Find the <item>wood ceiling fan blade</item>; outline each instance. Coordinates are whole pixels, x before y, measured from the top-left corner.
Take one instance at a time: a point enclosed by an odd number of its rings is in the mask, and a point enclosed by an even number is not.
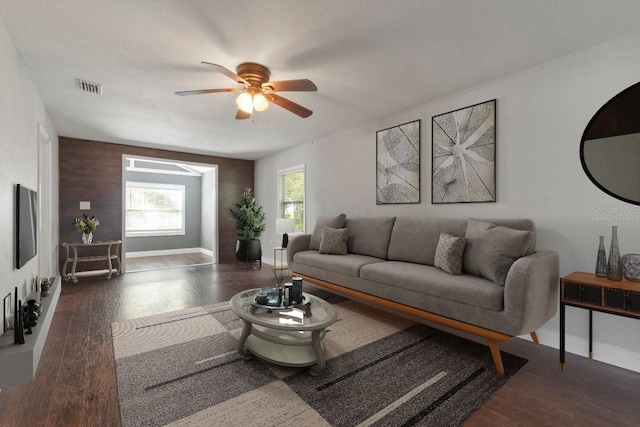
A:
[[[317,91],[318,89],[316,85],[310,80],[306,79],[299,79],[295,80],[274,81],[265,83],[262,85],[263,89],[273,91]]]
[[[234,92],[240,92],[243,90],[241,89],[226,88],[222,89],[215,89],[197,90],[183,91],[175,92],[176,95],[183,96],[191,95],[206,94],[211,93]]]
[[[232,71],[220,65],[203,61],[200,63],[209,65],[213,67],[219,72],[225,75],[240,84],[242,84],[246,86],[247,86],[251,85],[245,80]]]
[[[244,111],[238,108],[237,113],[235,118],[238,120],[250,119],[251,114]]]
[[[272,93],[268,93],[264,95],[269,101],[299,116],[303,118],[309,117],[314,112],[288,99]]]

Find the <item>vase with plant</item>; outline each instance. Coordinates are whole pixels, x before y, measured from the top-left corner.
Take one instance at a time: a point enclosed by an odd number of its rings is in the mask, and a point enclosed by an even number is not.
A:
[[[90,216],[84,213],[83,213],[81,217],[74,218],[73,224],[78,230],[82,232],[82,242],[86,244],[91,243],[93,238],[92,232],[95,230],[100,223],[100,221],[92,215]]]
[[[259,238],[266,228],[266,216],[261,205],[254,197],[250,188],[246,188],[242,194],[239,202],[233,205],[230,209],[230,213],[235,222],[235,227],[240,237],[236,244],[236,269],[239,262],[246,263],[248,269],[249,263],[258,262],[261,268],[261,258],[262,252]]]

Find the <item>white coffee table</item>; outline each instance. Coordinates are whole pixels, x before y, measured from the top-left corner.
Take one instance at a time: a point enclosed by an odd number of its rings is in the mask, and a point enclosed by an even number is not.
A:
[[[314,376],[321,375],[326,365],[323,340],[326,332],[326,327],[336,321],[337,317],[336,311],[330,304],[318,297],[306,293],[302,295],[310,300],[309,306],[310,314],[305,315],[305,308],[272,309],[261,308],[256,309],[251,303],[260,289],[253,289],[236,294],[230,301],[231,309],[243,320],[244,324],[238,346],[238,352],[247,360],[254,355],[264,360],[285,366],[297,367],[310,366],[309,373]]]

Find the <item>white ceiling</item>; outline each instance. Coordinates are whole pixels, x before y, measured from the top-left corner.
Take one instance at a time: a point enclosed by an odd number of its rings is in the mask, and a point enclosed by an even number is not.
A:
[[[62,136],[252,159],[344,130],[369,121],[618,37],[640,30],[640,1],[636,0],[251,0],[216,1],[206,0],[54,0],[0,0],[0,14],[57,130]],[[315,111],[312,116],[304,120],[275,105],[249,120],[235,120],[235,94],[225,93],[178,97],[174,91],[235,86],[230,79],[199,62],[214,62],[232,70],[243,61],[260,62],[271,69],[272,80],[309,78],[320,88],[317,93],[285,93],[286,97]],[[102,97],[82,92],[74,87],[75,77],[104,85]]]

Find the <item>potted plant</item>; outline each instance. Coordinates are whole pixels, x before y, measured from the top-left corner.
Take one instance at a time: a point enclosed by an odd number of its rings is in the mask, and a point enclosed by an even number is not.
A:
[[[240,261],[247,264],[247,269],[249,263],[258,262],[261,268],[261,258],[262,252],[259,238],[266,228],[266,217],[262,207],[253,196],[250,188],[246,188],[242,194],[239,202],[234,205],[230,208],[230,213],[234,219],[235,223],[235,227],[241,239],[238,239],[236,246],[236,269]]]
[[[85,213],[82,213],[82,216],[74,218],[73,223],[76,229],[82,232],[82,239],[83,243],[87,244],[92,242],[93,238],[92,232],[95,230],[100,223],[99,220],[92,215],[90,216]]]

